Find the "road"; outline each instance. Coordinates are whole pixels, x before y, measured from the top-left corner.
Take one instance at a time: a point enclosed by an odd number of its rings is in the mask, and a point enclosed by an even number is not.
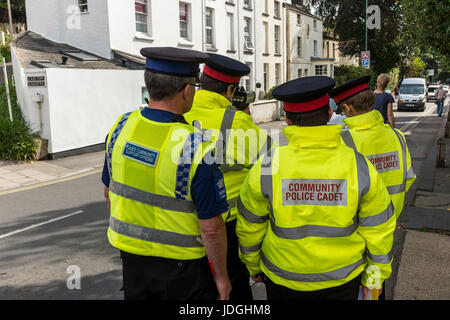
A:
[[[122,299],[121,284],[121,264],[117,250],[110,246],[106,237],[108,218],[103,198],[103,186],[100,181],[100,174],[97,173],[79,178],[75,177],[69,181],[0,196],[0,299]],[[434,136],[438,128],[439,119],[435,113],[436,105],[428,103],[425,112],[395,112],[397,127],[404,130],[416,170],[420,173],[422,165],[433,142]],[[67,284],[75,284],[71,270],[80,270],[81,288],[69,289]],[[269,124],[272,128],[279,129],[283,127],[283,122]],[[255,296],[263,299],[264,294],[258,291]],[[281,144],[286,144],[285,140],[281,139]],[[269,127],[266,123],[262,127]]]

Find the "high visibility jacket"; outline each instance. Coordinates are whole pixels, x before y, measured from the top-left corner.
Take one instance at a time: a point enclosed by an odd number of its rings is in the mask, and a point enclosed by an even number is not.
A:
[[[362,273],[362,285],[381,288],[382,282],[391,275],[393,235],[396,223],[393,206],[386,188],[376,170],[364,156],[342,144],[340,139],[341,125],[333,126],[307,127],[290,126],[282,130],[290,143],[286,146],[280,147],[260,159],[250,171],[242,187],[238,206],[239,212],[236,231],[238,236],[240,257],[252,275],[262,272],[275,283],[299,291],[313,291],[341,285],[350,281]]]
[[[198,90],[195,95],[192,109],[184,115],[187,122],[192,123],[195,121],[199,123],[202,128],[208,130],[212,141],[216,143],[217,151],[216,150],[217,163],[220,163],[220,169],[223,174],[230,211],[222,215],[225,221],[231,221],[236,219],[237,209],[237,202],[242,184],[249,170],[259,157],[269,149],[273,147],[272,139],[260,128],[255,124],[249,115],[241,111],[232,110],[230,101],[223,96],[217,93],[205,90]]]
[[[416,178],[411,159],[404,135],[398,129],[392,129],[389,125],[385,124],[382,115],[375,110],[370,112],[357,116],[344,119],[344,123],[349,126],[350,130],[342,132],[342,138],[347,145],[361,153],[369,159],[377,170],[387,188],[394,206],[397,220],[403,210],[405,194],[409,189]]]
[[[155,122],[143,117],[139,111],[122,115],[109,132],[106,146],[108,167],[111,177],[109,192],[111,207],[110,223],[108,231],[108,238],[111,245],[119,249],[136,255],[151,256],[183,260],[199,259],[205,256],[205,250],[201,240],[200,228],[195,206],[190,195],[190,185],[201,159],[214,148],[210,142],[204,142],[202,134],[191,126],[180,123],[165,123]]]

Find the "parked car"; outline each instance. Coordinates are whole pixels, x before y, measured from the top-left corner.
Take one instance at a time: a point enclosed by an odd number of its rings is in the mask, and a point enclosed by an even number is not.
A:
[[[431,85],[428,87],[427,94],[427,99],[430,100],[436,100],[436,92],[439,88],[439,86],[437,85]]]
[[[400,87],[398,103],[398,111],[410,110],[414,110],[425,111],[425,104],[427,101],[427,91],[425,79],[419,78],[405,78],[402,82]]]

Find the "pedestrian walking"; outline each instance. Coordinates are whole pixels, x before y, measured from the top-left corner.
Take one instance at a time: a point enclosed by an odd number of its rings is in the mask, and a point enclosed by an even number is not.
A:
[[[213,153],[214,145],[205,138],[202,133],[187,123],[183,116],[192,106],[200,64],[208,60],[208,55],[200,52],[175,48],[154,48],[143,48],[140,53],[146,58],[145,83],[151,98],[147,108],[124,114],[116,122],[109,132],[106,145],[106,160],[102,180],[105,186],[105,197],[110,208],[110,223],[108,231],[108,238],[111,245],[120,250],[123,267],[123,286],[125,299],[176,300],[199,300],[228,299],[231,288],[226,269],[226,230],[221,214],[229,211],[222,174],[215,163]],[[214,269],[213,276],[206,253]]]
[[[447,96],[447,92],[443,90],[443,85],[439,85],[439,88],[436,93],[437,109],[437,113],[439,117],[441,117],[443,112],[444,103]]]
[[[383,121],[381,114],[371,108],[375,101],[375,97],[369,87],[370,76],[366,76],[353,79],[331,90],[330,95],[340,107],[347,118],[343,121],[350,129],[343,131],[341,135],[347,146],[364,155],[373,165],[378,172],[388,191],[394,207],[396,219],[398,219],[404,207],[405,194],[409,189],[416,178],[405,137],[399,130],[393,129]],[[385,290],[383,290],[379,300],[384,300],[385,296]]]
[[[201,78],[201,89],[197,91],[191,111],[186,114],[187,121],[191,123],[195,121],[204,129],[210,130],[214,140],[222,150],[217,152],[217,156],[221,164],[220,169],[223,174],[230,211],[222,215],[226,224],[228,245],[227,264],[228,272],[233,289],[230,296],[230,300],[252,300],[253,296],[249,282],[250,278],[246,268],[239,258],[238,242],[235,230],[236,226],[237,204],[240,190],[250,167],[255,163],[259,156],[263,154],[273,145],[270,137],[254,123],[250,115],[241,111],[233,110],[231,101],[235,92],[238,88],[241,77],[250,73],[249,67],[234,59],[222,55],[210,54],[210,58],[206,63]]]
[[[287,146],[278,147],[268,154],[260,158],[250,171],[241,190],[237,229],[241,258],[255,281],[265,281],[268,299],[317,299],[324,300],[357,299],[360,285],[364,285],[366,296],[369,288],[381,289],[383,281],[391,274],[391,252],[395,227],[394,209],[388,193],[377,171],[364,156],[343,144],[340,137],[342,125],[326,125],[332,115],[328,93],[335,83],[330,77],[305,77],[285,83],[274,90],[273,98],[283,101],[288,127],[282,130],[289,142]]]
[[[395,126],[395,120],[393,110],[393,104],[395,101],[391,94],[385,91],[389,84],[390,78],[388,74],[380,74],[377,80],[377,88],[375,91],[376,100],[375,104],[371,109],[378,110],[381,114],[385,123],[389,124],[393,129]]]

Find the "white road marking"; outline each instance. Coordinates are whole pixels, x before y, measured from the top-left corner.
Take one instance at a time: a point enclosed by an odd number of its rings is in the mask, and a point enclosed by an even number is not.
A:
[[[19,233],[35,228],[61,220],[75,215],[83,213],[83,211],[78,211],[67,215],[56,218],[51,219],[47,221],[29,226],[28,227],[13,231],[6,234],[0,235],[0,239],[2,239],[13,235]]]

